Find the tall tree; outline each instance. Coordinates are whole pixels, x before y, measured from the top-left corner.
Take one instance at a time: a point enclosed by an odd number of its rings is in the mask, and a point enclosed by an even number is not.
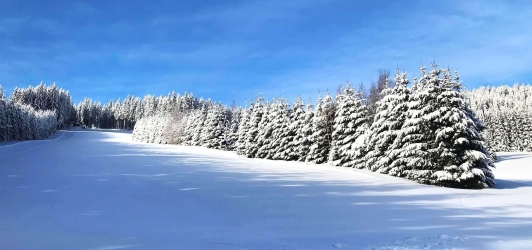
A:
[[[319,164],[327,161],[331,145],[332,127],[333,129],[335,108],[332,98],[328,92],[327,92],[323,99],[319,98],[318,97],[318,101],[313,121],[313,128],[312,126],[313,133],[311,137],[313,144],[310,148],[310,151],[307,158],[307,161]]]
[[[421,77],[414,87],[413,93],[409,101],[408,117],[403,126],[403,130],[398,138],[403,144],[394,165],[397,169],[394,174],[422,183],[449,187],[472,188],[483,188],[493,186],[493,175],[489,168],[494,165],[487,155],[487,151],[483,144],[483,139],[479,131],[482,127],[482,123],[477,119],[475,114],[467,105],[464,97],[460,92],[461,83],[458,78],[452,79],[448,69],[442,71],[434,64],[430,73],[425,74],[425,68],[421,69],[422,73]]]
[[[390,76],[390,71],[383,69],[379,69],[378,72],[378,77],[377,81],[372,83],[370,88],[367,102],[368,108],[368,113],[370,117],[370,120],[373,120],[373,116],[375,115],[377,107],[377,102],[383,98],[382,94],[384,89],[391,87],[390,84],[389,80]]]
[[[350,161],[351,156],[350,154],[352,146],[359,136],[365,132],[367,122],[367,110],[362,92],[358,92],[347,83],[346,85],[338,95],[336,99],[337,106],[332,135],[332,146],[329,155],[329,160],[333,165],[340,166]]]
[[[249,121],[248,121],[245,145],[245,149],[244,149],[246,157],[252,158],[256,157],[258,149],[257,140],[258,142],[259,128],[259,124],[261,121],[264,114],[265,106],[265,101],[261,94],[256,99],[252,104],[252,108]]]

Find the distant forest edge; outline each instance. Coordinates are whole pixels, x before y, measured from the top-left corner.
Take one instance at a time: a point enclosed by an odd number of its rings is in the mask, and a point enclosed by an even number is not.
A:
[[[0,141],[13,141],[43,139],[47,138],[61,128],[69,126],[75,119],[76,110],[73,104],[69,91],[60,89],[54,84],[50,86],[41,84],[36,87],[30,87],[26,89],[16,88],[10,98],[6,99],[2,88],[0,85]]]
[[[464,89],[457,73],[453,75],[448,68],[440,69],[434,64],[432,69],[421,68],[421,76],[410,81],[405,72],[398,72],[392,81],[389,71],[381,70],[377,80],[367,92],[361,83],[356,89],[348,83],[338,88],[334,94],[328,92],[320,94],[316,102],[304,102],[301,97],[291,104],[284,97],[267,100],[260,95],[246,107],[228,106],[210,100],[196,97],[191,93],[179,94],[171,93],[166,96],[147,95],[143,98],[131,96],[104,104],[86,98],[75,107],[68,91],[44,84],[24,89],[16,88],[11,97],[6,99],[0,86],[0,137],[3,141],[40,139],[48,137],[58,129],[77,123],[88,127],[124,129],[133,129],[133,141],[153,143],[192,145],[234,151],[247,157],[294,161],[302,161],[363,169],[405,178],[426,184],[460,188],[487,188],[495,184],[490,168],[496,160],[495,151],[532,151],[532,106],[528,97],[532,94],[532,85],[485,87],[468,91]]]

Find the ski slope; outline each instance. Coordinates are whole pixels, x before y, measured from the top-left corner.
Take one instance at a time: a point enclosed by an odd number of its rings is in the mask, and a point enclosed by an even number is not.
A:
[[[77,249],[98,250],[121,249],[262,249],[266,250],[331,249],[532,249],[532,154],[518,153],[500,153],[502,160],[494,171],[498,184],[496,188],[476,191],[443,188],[421,185],[400,179],[365,171],[296,162],[285,162],[245,158],[234,153],[194,147],[132,143],[131,134],[118,131],[63,130],[54,140],[24,142],[0,147],[0,249]]]

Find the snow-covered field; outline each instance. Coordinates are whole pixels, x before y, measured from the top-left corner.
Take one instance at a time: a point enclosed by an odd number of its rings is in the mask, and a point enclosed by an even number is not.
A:
[[[53,140],[24,142],[0,147],[0,249],[235,249],[293,250],[301,249],[532,249],[532,154],[518,153],[500,153],[502,160],[494,171],[498,183],[496,188],[476,191],[451,189],[420,185],[409,181],[364,171],[295,162],[283,162],[244,158],[233,153],[202,148],[135,143],[131,142],[131,134],[114,131],[98,131],[78,130],[63,132]]]

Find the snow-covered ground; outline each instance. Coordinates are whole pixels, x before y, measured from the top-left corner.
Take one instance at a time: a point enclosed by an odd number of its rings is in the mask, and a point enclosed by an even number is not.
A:
[[[53,140],[24,142],[0,147],[0,249],[250,249],[278,250],[313,249],[532,249],[532,154],[518,153],[500,153],[502,160],[494,171],[498,184],[496,188],[476,191],[451,189],[420,185],[405,180],[363,171],[295,162],[283,162],[244,158],[233,153],[194,147],[131,143],[131,134],[114,131],[78,130],[63,132]]]

